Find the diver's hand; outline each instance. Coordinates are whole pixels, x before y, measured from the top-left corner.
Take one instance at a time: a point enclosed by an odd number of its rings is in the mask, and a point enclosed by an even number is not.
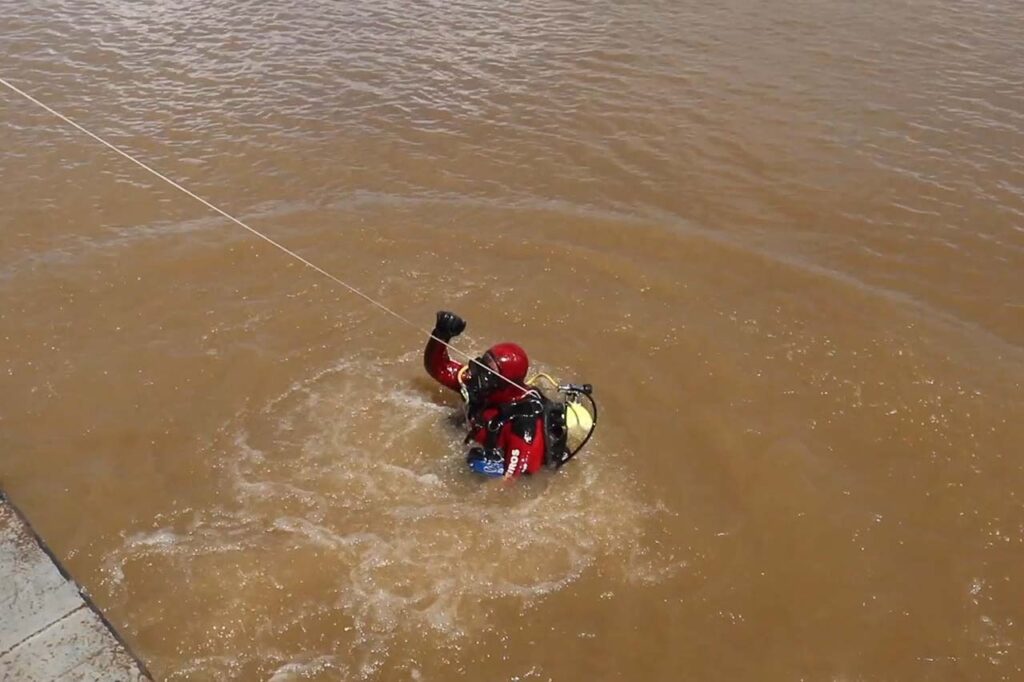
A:
[[[455,313],[447,311],[438,311],[436,322],[432,335],[446,342],[462,333],[466,327],[466,322]]]

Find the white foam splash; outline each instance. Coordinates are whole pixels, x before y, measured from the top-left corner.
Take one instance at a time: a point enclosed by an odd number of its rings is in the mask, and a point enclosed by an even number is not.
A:
[[[125,539],[124,551],[111,567],[112,576],[128,561],[177,563],[197,581],[221,580],[238,604],[225,604],[217,613],[261,604],[260,590],[283,590],[297,595],[286,603],[287,615],[268,625],[268,639],[332,610],[345,619],[348,653],[361,660],[356,676],[371,676],[393,642],[414,639],[451,643],[486,630],[495,600],[514,599],[527,609],[578,579],[599,560],[622,566],[623,580],[660,580],[673,570],[645,556],[639,541],[646,518],[658,512],[641,502],[633,486],[596,452],[569,474],[542,474],[508,488],[474,477],[463,466],[461,435],[445,417],[458,409],[413,376],[408,358],[349,358],[294,385],[255,412],[242,414],[224,429],[220,449],[210,448],[223,476],[221,504],[171,520],[169,526]],[[270,679],[286,679],[319,664],[317,660],[282,663]],[[224,630],[241,638],[242,627],[229,623]],[[303,581],[319,585],[312,597]],[[256,593],[238,594],[241,585]]]

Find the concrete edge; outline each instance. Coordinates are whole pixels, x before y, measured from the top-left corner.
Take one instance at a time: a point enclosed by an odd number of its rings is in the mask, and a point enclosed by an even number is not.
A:
[[[64,579],[73,584],[86,606],[92,611],[125,652],[135,663],[143,675],[150,680],[155,680],[143,660],[138,657],[124,639],[118,630],[95,603],[87,591],[74,578],[35,529],[27,517],[2,489],[0,489],[0,504],[5,504],[22,523],[37,545],[48,557]]]

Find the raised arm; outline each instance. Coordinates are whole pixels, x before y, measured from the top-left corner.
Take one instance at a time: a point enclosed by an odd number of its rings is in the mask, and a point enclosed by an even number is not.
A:
[[[458,374],[464,365],[451,359],[447,347],[442,341],[446,343],[463,332],[467,323],[455,313],[439,310],[432,336],[428,341],[424,353],[424,365],[429,375],[446,387],[456,391],[460,389],[458,378]]]

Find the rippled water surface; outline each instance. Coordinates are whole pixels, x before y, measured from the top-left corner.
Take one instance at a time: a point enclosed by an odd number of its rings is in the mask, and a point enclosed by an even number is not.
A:
[[[592,447],[569,467],[502,490],[463,472],[456,402],[422,375],[423,336],[142,170],[6,88],[0,91],[0,481],[160,680],[1024,680],[1024,14],[1018,0],[608,2],[106,2],[0,2],[0,76],[427,329],[439,307],[468,318],[467,353],[506,338],[524,344],[540,369],[597,385],[602,424]]]

